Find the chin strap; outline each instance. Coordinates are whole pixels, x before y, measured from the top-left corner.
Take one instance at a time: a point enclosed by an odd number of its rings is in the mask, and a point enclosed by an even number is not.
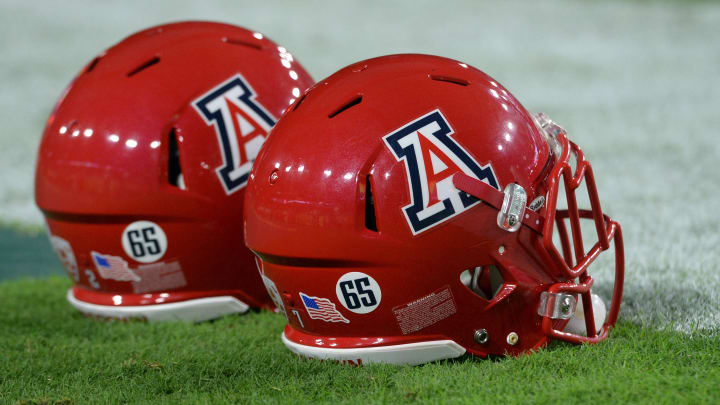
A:
[[[475,197],[502,212],[506,205],[504,202],[507,197],[510,185],[509,184],[504,193],[498,190],[486,183],[478,180],[461,172],[453,174],[453,185],[458,189]],[[541,235],[544,225],[544,218],[534,211],[526,208],[523,203],[522,211],[517,214],[522,223]]]

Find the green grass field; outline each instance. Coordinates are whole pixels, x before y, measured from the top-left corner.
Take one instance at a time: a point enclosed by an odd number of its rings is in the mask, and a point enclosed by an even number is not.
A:
[[[26,279],[0,284],[0,377],[0,402],[25,404],[58,403],[343,403],[366,404],[393,403],[546,403],[578,403],[583,400],[598,403],[716,403],[720,397],[720,337],[650,330],[623,321],[612,333],[612,338],[600,345],[579,347],[557,343],[530,356],[485,360],[468,357],[416,367],[377,365],[358,367],[302,359],[286,351],[279,338],[285,321],[282,315],[266,312],[230,317],[203,324],[99,321],[84,318],[65,302],[64,293],[71,283],[61,276],[42,279]]]

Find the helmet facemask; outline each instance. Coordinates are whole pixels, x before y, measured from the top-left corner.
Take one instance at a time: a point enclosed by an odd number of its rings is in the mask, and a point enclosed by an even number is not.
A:
[[[579,147],[568,139],[566,131],[540,112],[533,117],[550,145],[555,163],[545,182],[547,193],[542,239],[538,239],[537,248],[549,268],[567,278],[567,282],[553,284],[544,294],[537,312],[543,317],[542,328],[547,335],[557,339],[578,343],[587,342],[596,343],[606,338],[610,328],[616,323],[620,307],[624,277],[624,253],[621,226],[603,213],[595,182],[592,168]],[[615,274],[613,292],[609,313],[600,330],[596,330],[591,291],[594,281],[587,270],[602,252],[610,248],[614,243],[615,257]],[[576,294],[581,296],[585,321],[586,336],[553,328],[553,319],[569,319],[574,313]],[[592,221],[598,239],[589,249],[585,250],[581,219]],[[577,191],[584,183],[590,203],[590,209],[578,209]],[[560,194],[565,194],[568,209],[557,209]],[[557,245],[552,239],[557,228]],[[566,222],[571,226],[568,234]]]
[[[602,212],[591,166],[578,146],[568,139],[565,130],[541,113],[533,116],[536,126],[549,144],[551,164],[537,190],[548,190],[530,201],[524,189],[516,183],[509,183],[502,193],[462,173],[455,174],[453,180],[456,187],[480,199],[498,210],[498,226],[509,232],[516,232],[524,225],[539,236],[534,243],[548,273],[566,281],[552,284],[541,296],[537,314],[543,317],[542,326],[543,332],[550,337],[575,343],[589,342],[594,343],[606,339],[610,327],[616,324],[622,295],[624,275],[624,256],[621,226]],[[612,300],[608,316],[600,328],[596,328],[591,289],[595,280],[588,273],[589,267],[601,253],[611,247],[612,241],[615,252],[615,274]],[[556,328],[566,325],[575,313],[578,293],[582,300],[586,334],[573,333]],[[592,221],[598,240],[586,251],[580,219]],[[578,209],[577,189],[585,185],[591,209]],[[567,208],[557,209],[560,195],[566,196]],[[566,224],[570,223],[570,233]]]

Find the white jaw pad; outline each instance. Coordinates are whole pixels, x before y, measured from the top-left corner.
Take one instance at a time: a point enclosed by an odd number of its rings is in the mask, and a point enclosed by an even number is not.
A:
[[[217,296],[162,304],[135,306],[107,306],[87,303],[76,299],[70,289],[67,294],[67,301],[82,313],[92,316],[104,318],[117,318],[121,319],[142,318],[151,321],[166,321],[179,320],[191,322],[201,322],[236,313],[244,313],[249,310],[249,306],[236,298],[229,296]]]
[[[580,298],[577,303],[575,315],[570,320],[564,330],[568,332],[580,335],[587,336],[584,312],[582,300]],[[607,310],[604,302],[601,297],[595,294],[591,294],[595,325],[596,331],[599,332],[606,318]]]
[[[282,340],[286,347],[295,353],[303,357],[327,360],[333,360],[345,363],[354,364],[383,363],[401,365],[416,365],[439,360],[459,357],[465,353],[465,348],[451,340],[439,340],[386,346],[359,348],[322,348],[303,345],[290,341],[282,332]]]

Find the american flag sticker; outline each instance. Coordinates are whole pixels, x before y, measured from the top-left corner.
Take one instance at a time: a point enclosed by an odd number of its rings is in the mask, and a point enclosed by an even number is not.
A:
[[[141,280],[128,266],[127,262],[120,257],[102,254],[91,250],[91,255],[100,276],[105,279],[110,279],[120,281],[134,281],[136,282]]]
[[[299,294],[302,300],[308,314],[311,319],[318,319],[327,322],[339,322],[350,323],[350,321],[343,316],[336,308],[334,303],[332,303],[329,299],[325,298],[312,297],[300,292]]]

